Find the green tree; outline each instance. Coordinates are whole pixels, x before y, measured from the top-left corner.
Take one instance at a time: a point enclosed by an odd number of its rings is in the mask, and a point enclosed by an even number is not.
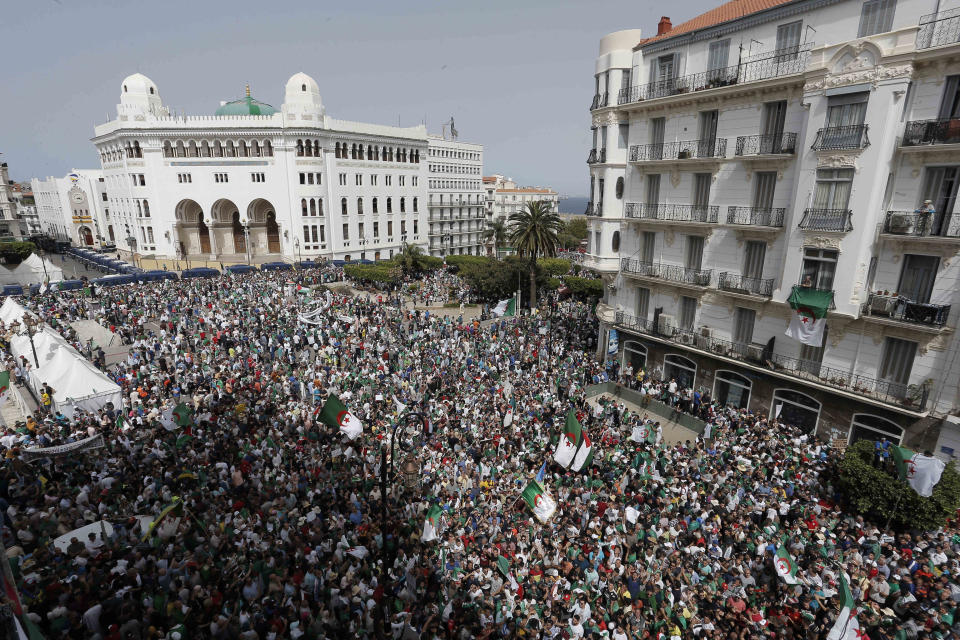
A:
[[[487,222],[488,226],[483,232],[483,238],[487,240],[492,239],[494,244],[495,252],[496,257],[500,258],[500,249],[506,242],[509,232],[507,225],[502,218],[496,218],[491,222]]]
[[[543,201],[528,202],[525,208],[510,215],[510,240],[518,256],[528,259],[529,265],[530,297],[529,303],[531,309],[536,306],[537,282],[537,258],[542,257],[555,257],[559,242],[558,236],[563,226],[560,217],[551,210],[550,205]]]
[[[549,276],[559,276],[567,274],[571,268],[571,262],[561,258],[542,258],[538,260],[538,266],[544,270]]]
[[[393,257],[393,262],[401,271],[405,275],[415,275],[438,268],[444,263],[442,259],[426,255],[420,247],[415,245],[405,244],[400,252]]]
[[[0,242],[0,258],[4,263],[11,264],[18,264],[27,258],[37,250],[35,246],[32,242],[18,241],[12,241],[10,242]]]
[[[560,242],[564,249],[571,250],[576,250],[587,236],[588,230],[586,218],[582,217],[576,217],[566,221],[562,230],[559,236]]]

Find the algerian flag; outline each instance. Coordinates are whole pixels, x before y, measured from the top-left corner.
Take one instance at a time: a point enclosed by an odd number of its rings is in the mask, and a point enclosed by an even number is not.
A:
[[[363,426],[361,422],[355,415],[348,411],[346,407],[338,398],[331,396],[323,406],[319,414],[320,420],[325,424],[332,427],[339,428],[342,433],[352,440],[359,436],[362,432]]]
[[[656,436],[655,431],[649,423],[645,423],[640,425],[634,426],[631,435],[629,439],[635,442],[644,443],[642,442],[654,443]]]
[[[10,392],[10,375],[9,371],[2,371],[0,374],[0,405],[2,405],[6,400]]]
[[[178,496],[174,496],[171,504],[164,508],[158,516],[150,523],[142,537],[142,541],[147,539],[171,513],[172,514],[179,516],[183,514],[183,502]]]
[[[552,516],[556,510],[556,504],[552,497],[548,494],[540,483],[535,480],[531,480],[522,493],[522,497],[537,518],[542,523],[546,523]]]
[[[570,467],[571,471],[579,471],[586,466],[588,467],[592,461],[593,455],[593,448],[592,443],[585,431],[582,431],[582,442],[575,455],[573,462]]]
[[[437,539],[440,521],[443,511],[439,505],[434,504],[428,510],[424,523],[421,538],[421,542],[428,542]]]
[[[578,448],[582,439],[582,429],[574,411],[569,411],[566,418],[565,433],[558,444],[554,455],[554,459],[556,463],[565,468],[569,467],[574,458]]]
[[[512,425],[514,418],[513,408],[509,408],[506,412],[503,419],[503,426],[508,427]]]
[[[787,550],[786,546],[782,544],[777,547],[775,562],[775,567],[778,575],[788,584],[798,584],[796,577],[797,567],[795,563]]]
[[[497,560],[497,567],[509,581],[511,588],[514,590],[518,589],[519,585],[515,580],[510,570],[509,560],[503,556],[499,556]]]
[[[906,481],[920,496],[929,497],[933,494],[933,489],[940,480],[945,466],[944,462],[935,457],[923,455],[901,447],[893,446],[893,458],[896,464],[900,479]]]
[[[804,344],[821,347],[826,324],[825,319],[827,312],[833,301],[833,291],[824,290],[807,287],[794,286],[791,294],[788,299],[788,303],[794,311],[786,335]]]
[[[827,636],[827,640],[855,640],[863,637],[860,631],[860,626],[856,616],[857,611],[853,597],[850,591],[846,576],[841,572],[840,580],[841,584],[841,608],[836,621]]]
[[[180,426],[186,426],[192,423],[193,410],[184,403],[180,403],[172,410],[172,417],[175,423]]]
[[[493,310],[494,315],[498,317],[505,316],[516,316],[516,296],[500,301]]]

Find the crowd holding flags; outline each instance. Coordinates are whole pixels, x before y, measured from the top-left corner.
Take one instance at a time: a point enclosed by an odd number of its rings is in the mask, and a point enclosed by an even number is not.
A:
[[[841,572],[840,578],[841,606],[837,619],[827,636],[827,640],[857,640],[867,637],[861,632],[856,607],[845,573]]]
[[[902,481],[907,482],[912,489],[921,496],[926,497],[932,496],[934,487],[939,483],[945,466],[944,462],[932,456],[916,453],[903,447],[893,446],[892,453],[899,477]]]
[[[794,585],[798,583],[796,577],[797,571],[797,567],[795,563],[787,550],[786,546],[782,542],[777,547],[776,556],[774,563],[777,574],[783,579],[786,584]]]
[[[355,439],[362,433],[363,425],[361,421],[352,413],[347,408],[339,399],[334,396],[330,396],[324,405],[319,409],[319,418],[324,424],[338,429],[351,440]]]

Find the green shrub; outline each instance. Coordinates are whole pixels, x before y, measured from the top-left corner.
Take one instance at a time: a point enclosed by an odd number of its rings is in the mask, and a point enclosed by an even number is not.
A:
[[[391,284],[396,282],[396,266],[388,263],[379,263],[374,265],[356,264],[352,264],[344,265],[344,273],[350,278],[359,282],[367,282],[379,284]]]
[[[537,262],[538,267],[544,270],[547,275],[553,277],[561,276],[569,273],[571,266],[570,261],[559,258],[540,258]]]
[[[555,290],[562,286],[563,281],[555,277],[550,277],[547,282],[547,288],[551,290]]]
[[[425,271],[432,271],[441,268],[444,263],[443,258],[432,256],[427,256],[425,255],[419,258],[420,268]]]
[[[563,280],[570,288],[573,295],[579,298],[600,297],[603,295],[603,286],[601,278],[585,278],[573,276],[568,276]]]
[[[919,496],[908,484],[872,465],[874,454],[874,443],[869,440],[860,440],[849,447],[839,465],[841,474],[840,485],[851,507],[856,511],[880,524],[891,518],[891,524],[898,529],[915,528],[926,531],[937,529],[953,516],[960,505],[960,476],[952,462],[946,467],[940,481],[929,498]]]

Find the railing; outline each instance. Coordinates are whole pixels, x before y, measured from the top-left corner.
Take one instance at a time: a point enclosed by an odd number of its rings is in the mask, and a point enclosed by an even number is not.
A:
[[[728,292],[748,294],[766,297],[771,297],[774,285],[774,279],[763,279],[747,277],[726,272],[719,273],[718,288]]]
[[[592,149],[588,155],[587,164],[604,163],[606,160],[606,148],[602,149]]]
[[[656,143],[631,146],[629,158],[631,162],[662,160],[674,160],[716,158],[724,158],[726,154],[726,138],[721,138],[711,139],[683,141],[668,143]]]
[[[912,146],[946,144],[960,144],[960,119],[956,118],[909,121],[905,128],[902,146]]]
[[[679,222],[712,223],[717,223],[719,215],[719,206],[713,205],[663,204],[627,203],[625,209],[625,217],[637,219],[655,220]]]
[[[590,110],[608,106],[609,98],[609,93],[603,92],[594,95],[591,105]]]
[[[811,149],[819,150],[863,149],[870,145],[868,134],[868,124],[826,127],[818,130],[817,137]]]
[[[746,136],[739,136],[736,141],[735,155],[740,156],[785,154],[794,154],[796,145],[797,133],[783,133],[781,134],[769,134]]]
[[[782,208],[748,207],[742,206],[728,206],[726,223],[733,225],[765,226],[770,227],[782,227],[784,220],[786,209]]]
[[[941,237],[960,238],[960,220],[953,222],[953,216],[948,216],[944,219],[938,219],[936,213],[932,212],[888,211],[884,222],[883,232],[896,235],[923,237]]]
[[[602,214],[602,203],[595,204],[591,202],[587,204],[587,206],[584,215],[589,216],[600,217]]]
[[[837,209],[811,209],[805,209],[804,215],[798,226],[802,229],[811,230],[826,231],[847,232],[853,229],[851,221],[852,213],[850,210]]]
[[[951,306],[916,302],[902,296],[891,296],[874,293],[869,295],[868,300],[863,306],[862,313],[872,316],[881,316],[907,323],[934,326],[945,326],[949,315]]]
[[[616,312],[615,322],[622,327],[717,355],[741,361],[823,385],[915,411],[924,411],[931,390],[929,384],[911,385],[874,378],[824,366],[818,362],[775,354],[769,346],[736,342],[712,337],[710,330],[688,331],[666,326],[662,332],[650,320],[633,317],[622,312]]]
[[[588,164],[592,164],[597,162],[598,152],[597,154],[597,149],[591,149],[588,155],[587,162]]]
[[[953,9],[943,12],[921,16],[919,23],[919,28],[916,39],[916,48],[920,50],[960,42],[960,9]]]
[[[621,262],[621,270],[644,277],[655,278],[660,278],[667,281],[703,287],[711,286],[712,270],[694,269],[671,265],[645,262],[637,259],[623,258]]]
[[[621,89],[618,95],[618,104],[623,104],[734,85],[797,74],[803,72],[809,59],[812,42],[797,46],[748,57],[738,65],[674,78],[665,79]]]

